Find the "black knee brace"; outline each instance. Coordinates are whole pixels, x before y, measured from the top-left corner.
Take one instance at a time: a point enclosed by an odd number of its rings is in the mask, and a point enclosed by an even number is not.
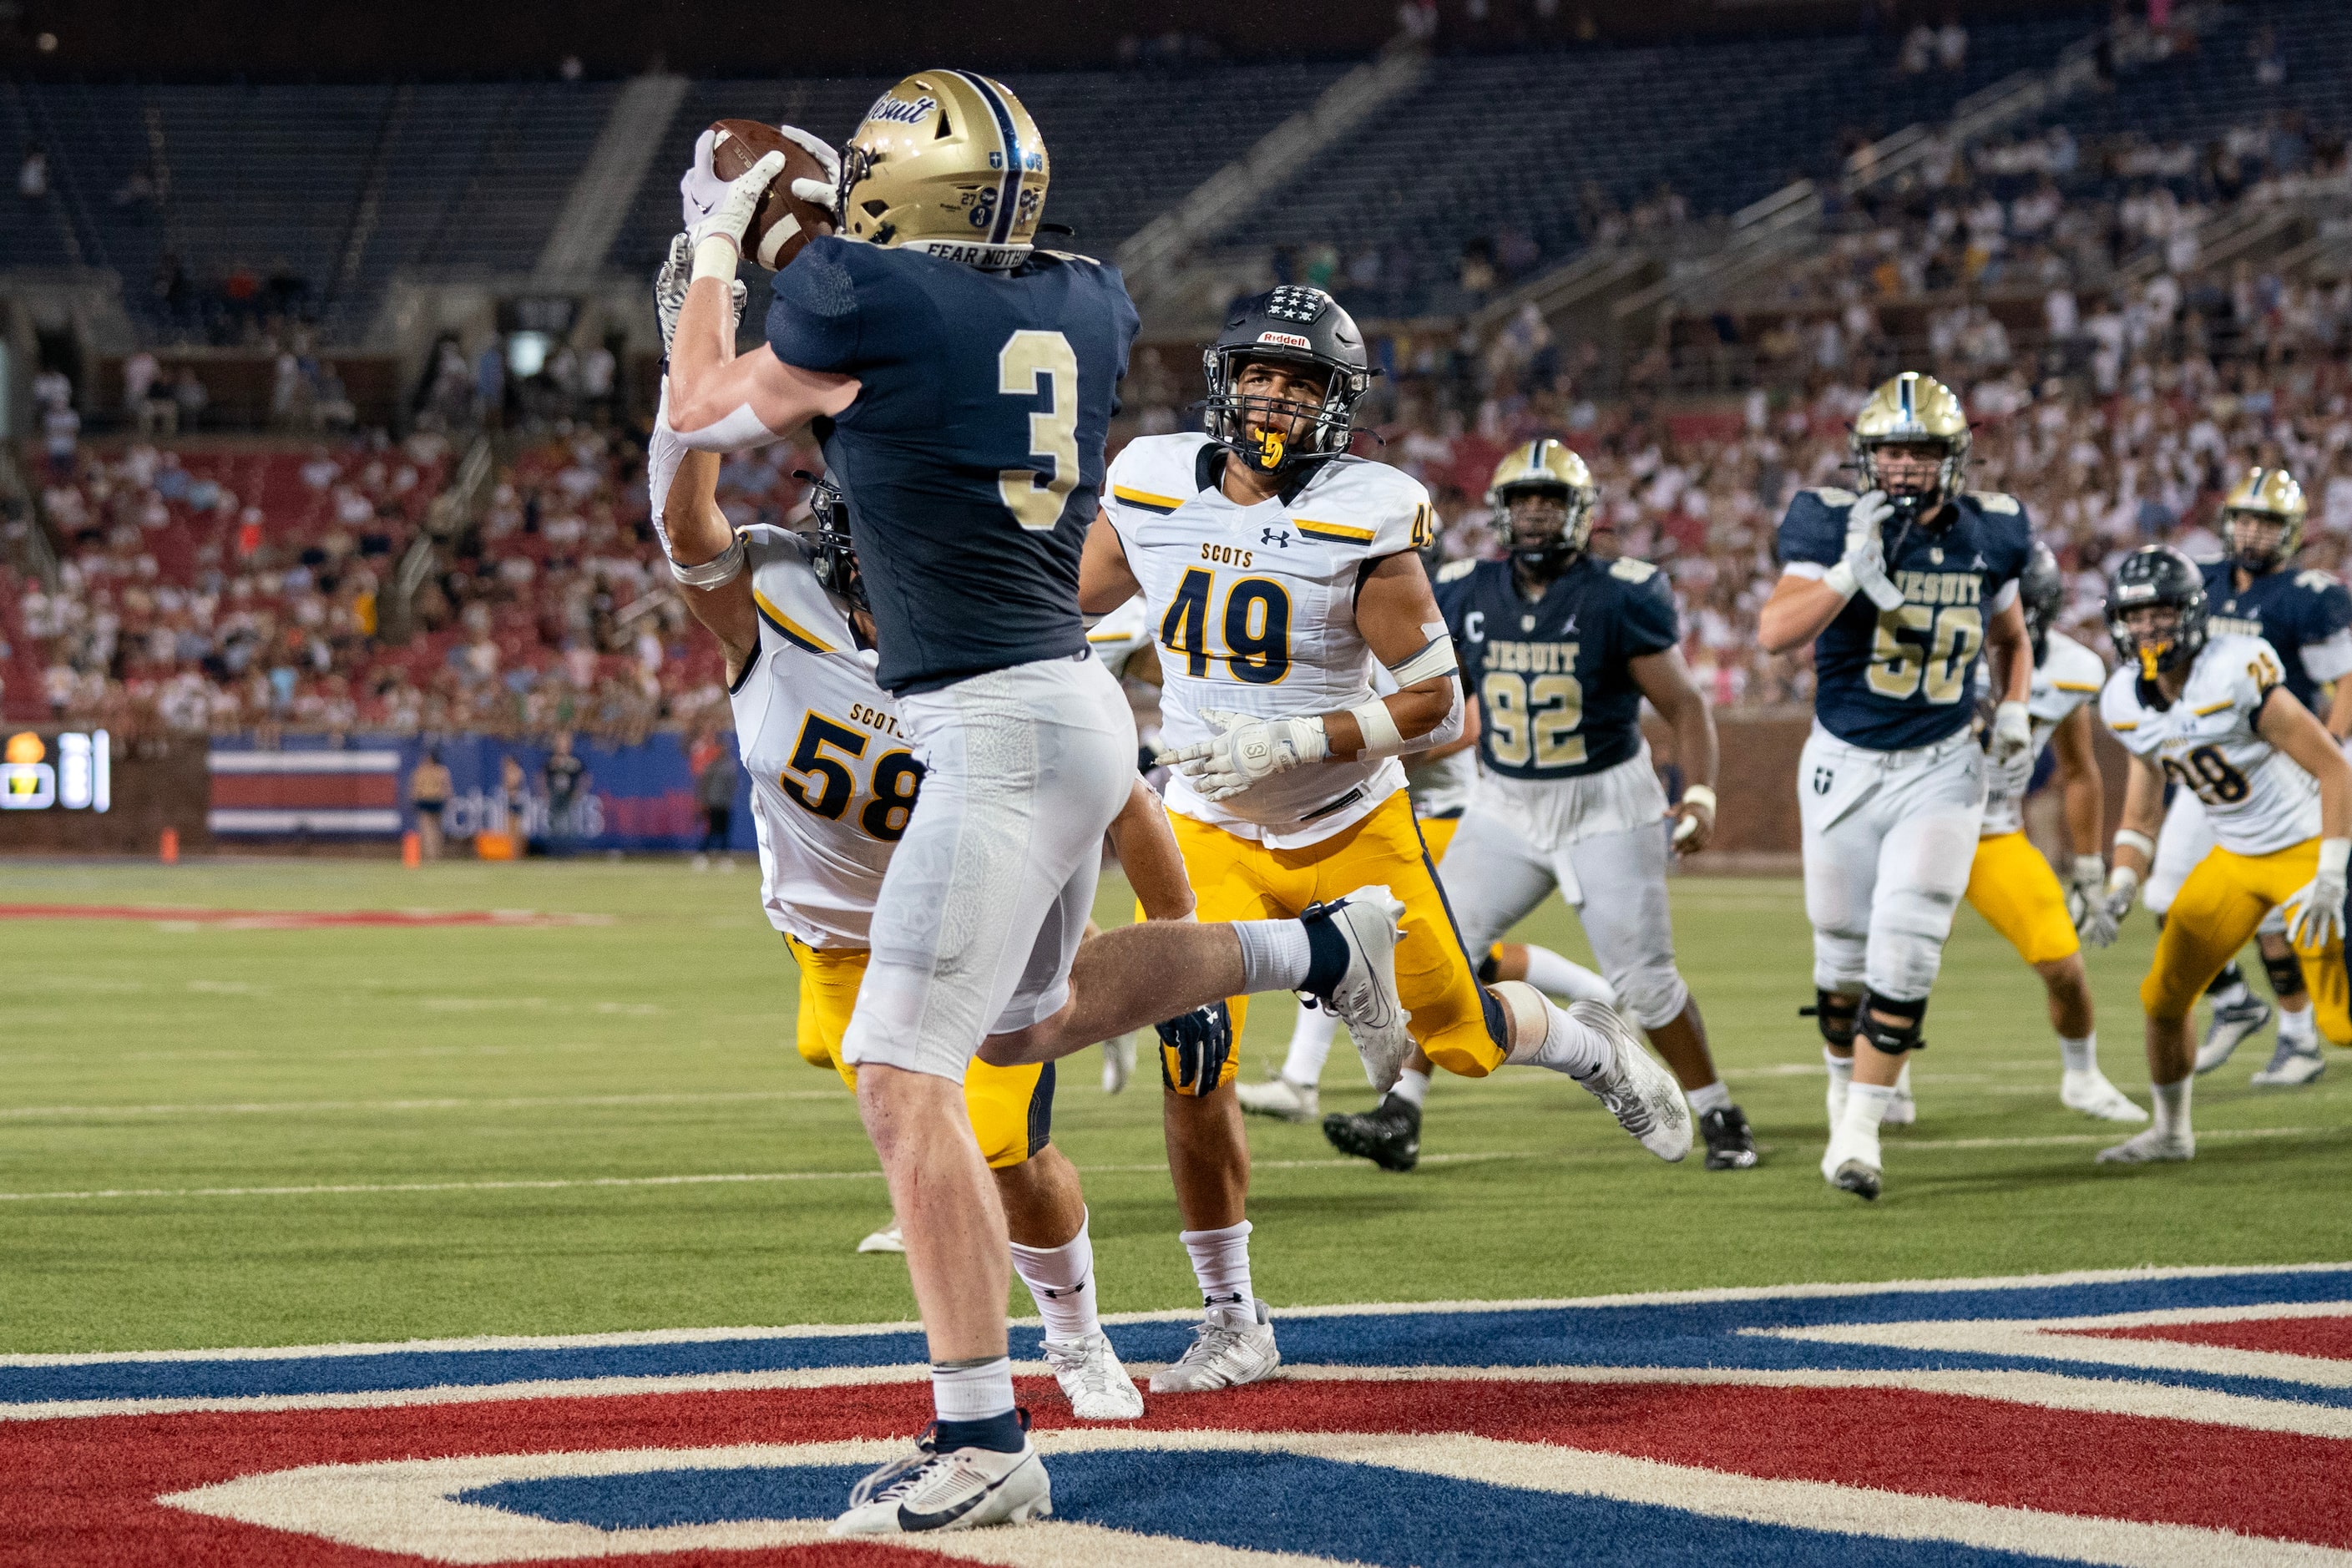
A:
[[[2306,988],[2298,961],[2291,952],[2277,958],[2264,952],[2263,961],[2269,984],[2275,995],[2282,999],[2303,994]]]
[[[2234,959],[2222,968],[2206,988],[2206,994],[2210,995],[2218,994],[2242,984],[2244,977],[2240,964]]]
[[[1824,1040],[1832,1047],[1850,1047],[1855,1037],[1859,1004],[1817,987],[1814,1006],[1799,1008],[1799,1016],[1813,1017]]]
[[[1496,947],[1490,946],[1486,954],[1477,964],[1475,973],[1478,982],[1483,985],[1496,984],[1499,979],[1499,952]]]
[[[1924,998],[1914,1001],[1885,997],[1874,993],[1865,994],[1860,1024],[1860,1033],[1876,1050],[1894,1056],[1927,1047],[1920,1032],[1928,1002]],[[1889,1024],[1876,1015],[1884,1012],[1906,1019],[1901,1024]]]

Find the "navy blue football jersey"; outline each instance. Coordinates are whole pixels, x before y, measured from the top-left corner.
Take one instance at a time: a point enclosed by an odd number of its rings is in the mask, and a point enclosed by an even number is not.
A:
[[[786,363],[858,377],[862,390],[842,416],[816,426],[830,474],[843,488],[879,637],[878,682],[895,693],[925,690],[1009,665],[1084,654],[1087,646],[1076,596],[1079,557],[1103,479],[1105,441],[1139,320],[1118,270],[1085,258],[1042,251],[1018,269],[993,273],[931,256],[825,237],[811,242],[776,279],[767,341]]]
[[[1434,589],[1469,689],[1481,704],[1481,760],[1496,773],[1519,778],[1557,778],[1590,773],[1622,763],[1640,750],[1640,693],[1629,660],[1676,646],[1679,618],[1665,577],[1648,563],[1628,558],[1607,562],[1582,554],[1533,603],[1520,596],[1508,562],[1456,562],[1439,569]]]
[[[2021,504],[2005,493],[1967,492],[1952,502],[1954,516],[1933,530],[1886,523],[1887,574],[1906,599],[1895,611],[1880,612],[1866,595],[1857,594],[1814,643],[1817,716],[1826,730],[1852,745],[1895,752],[1933,743],[1969,725],[1986,622],[2030,558],[2033,535]],[[1779,528],[1779,553],[1784,566],[1832,567],[1843,554],[1847,514],[1856,497],[1847,490],[1825,488],[1799,491]]]
[[[2234,588],[2234,565],[2227,560],[2201,565],[2208,598],[2210,635],[2250,635],[2266,639],[2279,656],[2288,689],[2307,708],[2319,712],[2319,689],[2352,672],[2352,595],[2332,573],[2285,567],[2256,577],[2243,592]]]

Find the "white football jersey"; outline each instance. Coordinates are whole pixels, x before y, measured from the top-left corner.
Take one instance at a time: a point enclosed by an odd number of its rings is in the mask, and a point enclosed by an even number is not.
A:
[[[1433,522],[1428,497],[1420,482],[1385,465],[1345,455],[1322,461],[1292,500],[1277,497],[1246,509],[1225,498],[1217,483],[1224,453],[1198,433],[1137,438],[1110,465],[1103,504],[1147,603],[1163,678],[1163,742],[1172,748],[1208,739],[1215,732],[1202,711],[1221,710],[1272,719],[1344,710],[1371,699],[1376,661],[1355,626],[1357,585],[1370,562],[1425,544]],[[1360,820],[1404,784],[1404,771],[1393,758],[1312,764],[1273,776],[1225,802],[1207,803],[1179,773],[1166,789],[1170,809],[1279,849],[1311,845]]]
[[[863,948],[885,869],[910,814],[923,772],[902,736],[897,710],[856,645],[845,614],[818,583],[798,542],[783,529],[759,524],[743,530],[760,626],[760,649],[730,692],[742,763],[752,777],[752,806],[761,863],[763,904],[772,925],[815,949]]]
[[[1087,641],[1097,658],[1117,677],[1125,677],[1127,663],[1135,653],[1150,645],[1153,637],[1145,598],[1139,594],[1095,621],[1087,631]]]
[[[2198,795],[2221,847],[2248,857],[2273,853],[2317,837],[2321,826],[2318,785],[2312,776],[2265,741],[2254,727],[2265,696],[2284,679],[2276,653],[2265,640],[2239,634],[2212,637],[2196,658],[2181,698],[2162,710],[2141,700],[2137,669],[2124,665],[2108,676],[2101,699],[2101,717],[2134,755],[2159,762],[2168,779]]]
[[[2045,658],[2033,672],[2028,703],[2034,757],[2038,760],[2058,726],[2076,710],[2098,697],[2107,676],[2105,663],[2089,648],[2054,628],[2047,634]],[[2022,831],[2022,795],[2007,795],[1996,790],[1989,794],[1979,837],[1987,837]],[[1990,662],[1979,666],[1979,688],[1990,687]]]

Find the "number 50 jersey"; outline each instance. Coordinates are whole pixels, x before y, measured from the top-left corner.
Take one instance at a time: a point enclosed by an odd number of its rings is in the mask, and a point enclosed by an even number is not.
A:
[[[760,628],[759,648],[730,692],[742,762],[752,779],[752,805],[762,873],[761,898],[772,925],[815,949],[862,949],[867,945],[871,912],[888,861],[914,806],[923,771],[901,735],[896,707],[878,687],[855,644],[845,616],[816,580],[798,541],[785,530],[756,524],[743,531]]]
[[[1934,528],[1886,526],[1886,574],[1906,599],[1895,610],[1880,612],[1866,595],[1856,594],[1815,640],[1816,712],[1821,724],[1838,739],[1870,751],[1901,751],[1931,745],[1969,724],[1987,621],[2016,598],[2015,581],[2030,556],[2033,539],[2021,503],[2006,494],[1968,491],[1948,502],[1949,520]],[[1842,559],[1853,492],[1823,487],[1797,493],[1779,529],[1779,552],[1787,574],[1818,579]]]
[[[2260,735],[2257,726],[2265,704],[2285,679],[2276,654],[2265,640],[2241,635],[2213,637],[2197,657],[2180,699],[2160,707],[2157,692],[2127,664],[2109,674],[2100,698],[2101,716],[2121,743],[2137,757],[2158,762],[2168,780],[2194,793],[2204,805],[2218,843],[2236,854],[2260,857],[2315,838],[2321,831],[2318,785],[2312,776]]]

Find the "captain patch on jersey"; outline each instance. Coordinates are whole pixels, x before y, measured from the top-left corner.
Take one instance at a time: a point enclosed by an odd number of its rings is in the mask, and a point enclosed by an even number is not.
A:
[[[1480,754],[1487,769],[1515,778],[1555,778],[1597,773],[1625,762],[1641,749],[1639,713],[1643,694],[1632,673],[1631,660],[1676,647],[1679,620],[1665,576],[1647,563],[1625,557],[1608,562],[1582,552],[1548,587],[1541,600],[1530,603],[1517,593],[1509,561],[1453,563],[1440,570],[1434,593],[1456,647],[1466,686],[1481,701]]]
[[[1892,611],[1878,611],[1866,595],[1856,595],[1820,635],[1814,646],[1818,718],[1837,739],[1874,751],[1900,751],[1933,744],[1969,724],[1987,620],[2015,600],[2016,580],[2032,553],[2032,532],[2021,505],[2007,494],[1966,491],[1947,503],[1950,521],[1934,528],[1892,526],[1886,535],[1886,574],[1906,601]],[[1779,553],[1788,573],[1822,578],[1844,554],[1847,514],[1857,498],[1844,489],[1825,488],[1799,491],[1779,528]]]

